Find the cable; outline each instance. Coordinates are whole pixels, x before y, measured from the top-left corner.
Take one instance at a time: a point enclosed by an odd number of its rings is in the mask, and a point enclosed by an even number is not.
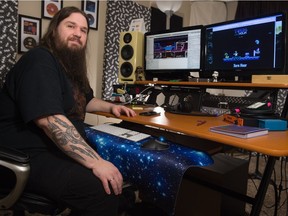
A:
[[[138,94],[139,95],[141,95],[146,91],[152,88],[154,88],[154,86],[149,86],[147,87]],[[128,101],[127,103],[131,103],[136,100],[140,98],[139,96],[135,96],[130,102]]]
[[[264,203],[263,202],[263,207],[261,211],[261,215],[288,216],[288,211],[285,209],[288,209],[288,183],[287,178],[288,180],[287,171],[287,164],[288,160],[281,158],[282,160],[277,161],[277,164],[275,164],[275,168],[274,168],[272,177],[269,184],[268,194],[274,195],[275,203],[276,204],[270,205],[272,201]],[[251,178],[251,176],[250,175],[249,181],[252,189],[254,184],[254,186],[256,191],[258,191],[258,183],[255,178]],[[249,152],[246,159],[250,162],[252,163],[252,157],[254,157],[253,152]],[[261,159],[260,163],[266,162],[267,164],[267,156],[263,155],[259,158]],[[274,197],[272,195],[272,197],[268,195],[269,196],[266,198],[270,199]],[[236,154],[235,157],[239,157],[244,158]],[[253,195],[253,190],[249,190]],[[274,191],[274,193],[272,193],[270,192]],[[249,168],[252,169],[252,167]],[[272,185],[273,189],[271,187]],[[254,165],[254,160],[253,163]]]

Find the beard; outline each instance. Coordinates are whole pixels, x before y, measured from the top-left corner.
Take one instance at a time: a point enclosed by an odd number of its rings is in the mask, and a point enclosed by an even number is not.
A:
[[[54,40],[59,42],[58,43],[55,47],[55,54],[64,68],[66,74],[71,81],[74,87],[79,88],[77,89],[82,90],[87,93],[88,85],[87,71],[86,58],[86,46],[82,47],[78,47],[74,46],[69,47],[67,41],[63,41],[57,33]]]
[[[55,43],[54,53],[60,62],[64,69],[67,76],[72,83],[73,91],[73,95],[75,100],[75,104],[72,109],[68,112],[68,116],[72,118],[84,120],[85,115],[86,99],[85,95],[90,89],[89,82],[87,76],[86,53],[86,46],[82,47],[74,46],[69,47],[67,42],[62,40],[57,33],[54,41],[58,41],[57,46]]]

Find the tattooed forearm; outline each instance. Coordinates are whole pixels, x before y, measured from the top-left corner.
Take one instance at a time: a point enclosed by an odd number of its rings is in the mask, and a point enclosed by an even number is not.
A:
[[[65,122],[63,121],[59,118],[55,116],[54,115],[55,122],[62,126],[63,127],[69,128],[68,127],[70,126]]]
[[[97,155],[96,154],[87,144],[81,136],[73,125],[70,125],[66,122],[59,118],[55,116],[53,116],[53,121],[51,121],[48,117],[48,123],[49,133],[51,138],[54,142],[57,145],[67,154],[76,159],[85,161],[85,157],[83,157],[84,155],[91,158],[95,158],[98,159]],[[65,149],[62,147],[66,146],[66,148]]]
[[[70,151],[66,151],[65,153],[71,157],[79,160],[85,161],[85,159],[78,154],[74,152]]]
[[[71,144],[71,148],[73,152],[76,152],[77,151],[81,153],[86,155],[87,156],[91,157],[92,159],[92,157],[97,158],[97,157],[94,152],[90,150],[85,148],[85,149],[80,148],[76,146],[72,146]]]

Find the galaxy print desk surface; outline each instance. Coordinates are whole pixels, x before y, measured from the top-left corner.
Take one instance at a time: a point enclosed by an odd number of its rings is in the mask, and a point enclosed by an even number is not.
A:
[[[195,166],[207,166],[213,164],[212,158],[206,153],[172,143],[167,141],[169,148],[165,150],[152,150],[142,149],[141,145],[146,142],[156,138],[151,136],[143,140],[136,142],[123,138],[105,133],[98,130],[97,127],[86,127],[86,134],[89,142],[103,158],[113,163],[121,172],[125,181],[126,181],[137,186],[141,194],[141,199],[152,202],[151,201],[168,213],[170,215],[174,214],[176,200],[178,191],[184,174],[188,168]]]
[[[142,116],[138,114],[143,110],[134,110],[138,115],[132,118],[122,115],[119,118],[122,122],[131,123],[139,125],[152,127],[176,132],[181,133],[185,135],[219,143],[229,146],[247,150],[248,151],[257,152],[268,156],[268,158],[262,178],[255,196],[248,196],[246,202],[252,204],[252,208],[250,215],[256,216],[260,215],[260,213],[263,203],[270,181],[275,163],[278,157],[288,157],[288,147],[287,143],[288,137],[288,130],[284,131],[277,131],[269,132],[268,135],[244,140],[243,139],[214,133],[209,131],[210,127],[227,124],[223,120],[223,116],[215,117],[191,116],[174,114],[165,112],[163,108],[157,106],[154,110],[162,114],[155,116]],[[262,88],[288,88],[288,85],[264,84],[253,84],[243,83],[239,84],[231,83],[206,83],[205,85],[213,85],[231,87],[237,86],[242,87],[249,87],[253,89]],[[101,112],[95,112],[91,113],[111,118],[116,118],[112,114]],[[198,125],[198,121],[206,121],[205,124]],[[237,194],[235,197],[243,196],[243,194]],[[185,85],[185,82],[181,84]],[[166,84],[165,82],[160,84]],[[196,82],[194,86],[197,86]],[[204,85],[201,83],[198,85]],[[221,190],[222,194],[223,190]]]

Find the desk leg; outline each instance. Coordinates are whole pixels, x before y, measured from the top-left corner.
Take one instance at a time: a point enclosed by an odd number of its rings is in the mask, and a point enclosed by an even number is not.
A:
[[[264,200],[266,194],[270,181],[274,167],[276,161],[276,157],[269,156],[261,182],[256,195],[255,198],[255,202],[253,206],[252,207],[251,214],[249,215],[254,216],[259,216]]]

